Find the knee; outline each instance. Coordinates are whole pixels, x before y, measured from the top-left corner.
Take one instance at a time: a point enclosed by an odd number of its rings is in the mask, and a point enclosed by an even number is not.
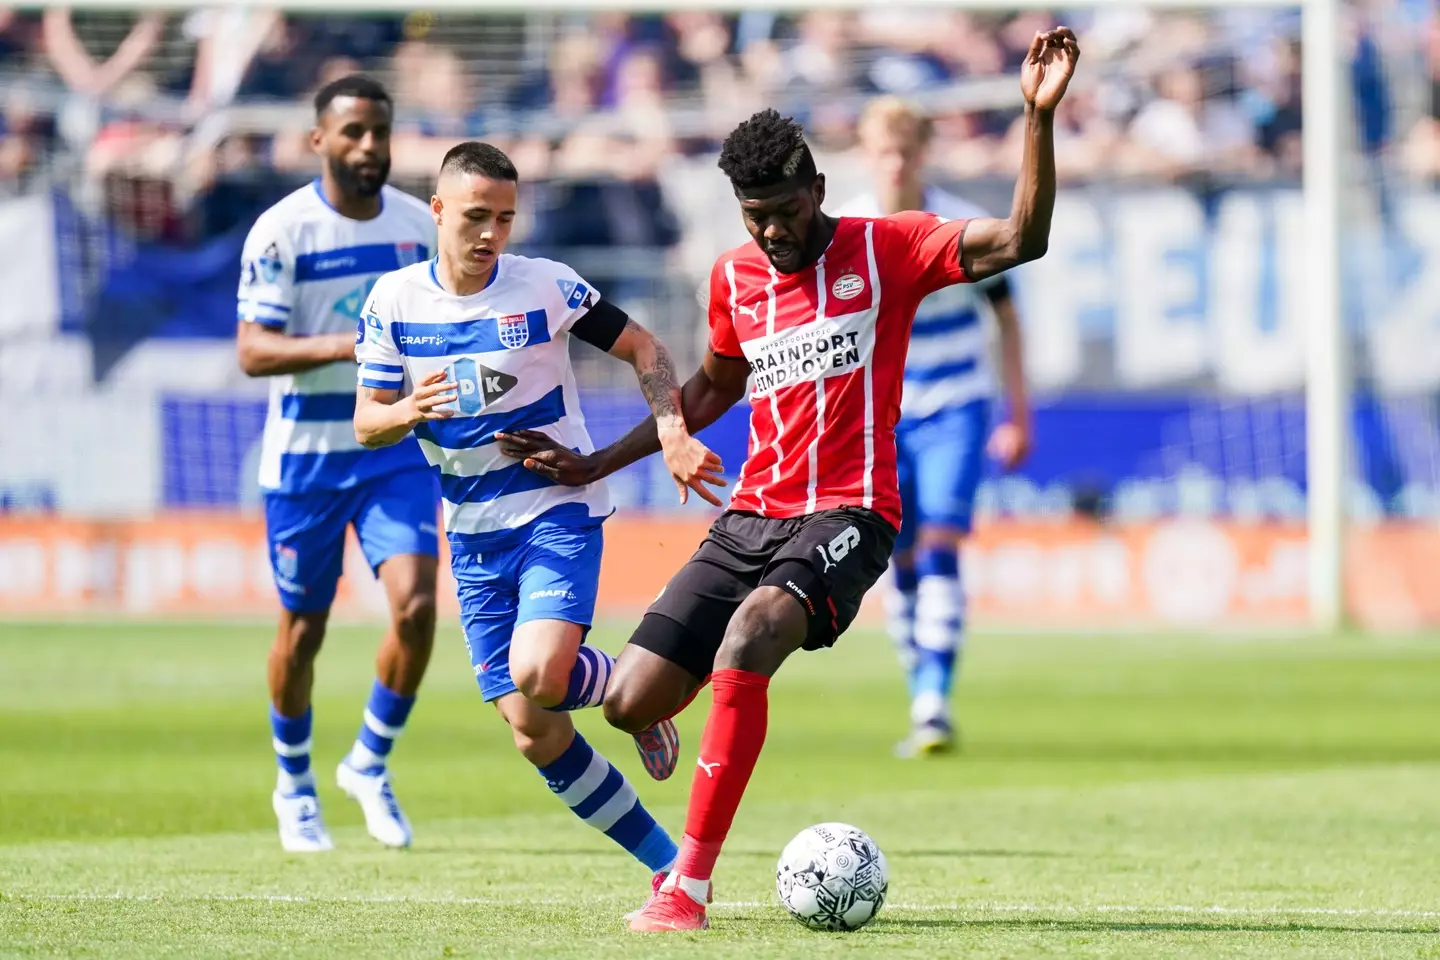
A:
[[[803,644],[807,626],[804,611],[793,597],[776,587],[761,587],[732,616],[716,657],[716,669],[734,669],[771,674],[789,653]]]
[[[327,622],[324,616],[299,614],[291,616],[277,638],[276,652],[291,664],[301,665],[310,663],[316,658],[322,646]]]
[[[511,658],[511,677],[517,688],[530,702],[543,707],[554,707],[564,702],[568,694],[571,669],[571,664],[567,664],[556,658],[525,660]]]
[[[432,639],[437,616],[435,593],[428,591],[415,591],[408,594],[405,600],[399,604],[395,612],[396,632],[405,643],[429,643]]]
[[[635,685],[626,683],[617,677],[612,679],[602,709],[605,719],[611,726],[628,733],[634,734],[649,728],[658,720],[661,714],[649,700],[653,699]]]

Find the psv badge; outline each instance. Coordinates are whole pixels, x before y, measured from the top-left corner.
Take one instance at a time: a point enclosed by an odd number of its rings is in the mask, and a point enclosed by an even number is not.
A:
[[[523,314],[500,316],[497,321],[498,325],[498,334],[501,344],[508,349],[518,349],[525,346],[529,339],[529,332],[527,316]]]

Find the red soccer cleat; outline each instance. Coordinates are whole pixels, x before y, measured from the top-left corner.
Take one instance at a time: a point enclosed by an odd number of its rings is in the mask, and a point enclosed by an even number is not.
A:
[[[695,931],[708,929],[709,924],[705,906],[698,903],[684,892],[672,886],[666,887],[662,885],[631,920],[629,926],[632,931],[643,932]]]
[[[679,752],[679,739],[677,727],[671,719],[665,719],[633,736],[645,770],[653,779],[659,781],[667,779],[673,774],[678,764]]]
[[[655,874],[652,879],[652,893],[643,906],[628,913],[623,918],[628,921],[632,921],[639,917],[642,913],[655,899],[669,875],[666,870]],[[713,882],[707,886],[707,904],[713,902]]]

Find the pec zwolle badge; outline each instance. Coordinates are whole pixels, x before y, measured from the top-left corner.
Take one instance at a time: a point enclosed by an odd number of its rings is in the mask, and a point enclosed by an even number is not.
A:
[[[498,329],[499,339],[502,345],[509,349],[517,349],[527,345],[529,337],[528,320],[525,314],[498,317]]]

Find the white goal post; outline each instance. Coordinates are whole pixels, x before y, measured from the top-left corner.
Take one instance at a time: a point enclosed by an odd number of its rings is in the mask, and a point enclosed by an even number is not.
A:
[[[1300,8],[1303,12],[1303,197],[1306,238],[1306,421],[1308,540],[1308,601],[1312,624],[1318,630],[1333,630],[1344,623],[1344,504],[1347,472],[1350,399],[1341,293],[1340,204],[1345,61],[1340,46],[1341,0],[1301,0],[1289,4],[1247,0],[1092,0],[1075,5],[1100,8],[1116,6],[1187,10],[1267,6]],[[426,9],[501,14],[601,11],[666,12],[682,9],[797,11],[823,5],[817,0],[530,0],[427,0]],[[279,0],[285,10],[363,15],[414,9],[415,0]],[[987,10],[1053,9],[1065,5],[1041,0],[904,0],[904,7]],[[191,10],[196,0],[87,0],[80,6],[95,10]],[[870,0],[823,0],[828,9],[863,9]],[[74,5],[41,0],[38,7]]]

